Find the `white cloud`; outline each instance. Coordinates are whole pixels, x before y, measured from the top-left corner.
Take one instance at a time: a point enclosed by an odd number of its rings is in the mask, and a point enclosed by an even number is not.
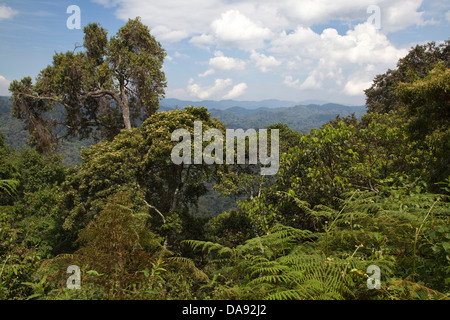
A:
[[[298,90],[321,90],[325,92],[337,92],[351,97],[363,94],[361,89],[371,83],[375,75],[383,73],[389,68],[395,67],[397,61],[407,53],[409,48],[400,48],[392,44],[388,38],[389,34],[414,26],[419,27],[436,22],[432,19],[426,20],[422,0],[360,0],[356,1],[310,0],[295,1],[289,0],[207,0],[167,0],[160,2],[141,0],[94,0],[106,6],[116,6],[116,16],[123,20],[140,16],[159,40],[170,42],[186,41],[184,43],[201,47],[216,54],[205,61],[193,61],[207,66],[201,77],[216,74],[220,71],[244,70],[250,63],[264,73],[271,73],[282,78],[281,82],[286,87]],[[191,79],[185,91],[192,96],[203,99],[238,95],[247,89],[245,83],[233,84],[229,76],[221,74],[222,79],[218,79],[211,85],[201,85]],[[380,9],[380,30],[376,28],[367,21],[373,15],[366,9],[372,5]],[[250,57],[246,60],[223,55],[231,48],[247,51]],[[329,28],[317,31],[316,26],[321,27],[328,24]],[[442,11],[450,22],[450,11]],[[348,26],[346,31],[341,31],[344,25]]]
[[[308,76],[304,81],[299,87],[299,89],[305,90],[312,89],[321,89],[323,85],[323,82],[325,78],[325,73],[319,68],[315,69],[311,72],[310,72]]]
[[[143,22],[149,26],[161,40],[177,41],[203,33],[209,29],[209,25],[212,20],[208,20],[221,14],[217,10],[222,7],[220,0],[189,0],[191,1],[179,0],[151,1],[145,0],[118,0],[114,1],[102,0],[97,0],[97,2],[105,2],[108,6],[117,5],[116,16],[120,19],[125,21],[130,18],[141,17]]]
[[[204,34],[205,33],[201,34],[202,35],[192,37],[189,41],[192,44],[196,45],[200,47],[208,48],[209,45],[213,45],[215,40],[213,36],[212,35]]]
[[[283,30],[271,43],[270,51],[280,54],[287,54],[292,55],[296,54],[301,55],[308,55],[315,51],[317,51],[317,47],[320,43],[321,39],[319,34],[315,33],[311,28],[307,27],[298,26],[293,32],[287,33]]]
[[[222,97],[222,99],[233,99],[243,94],[247,88],[247,84],[245,83],[240,83],[236,85],[229,91],[229,92]]]
[[[317,0],[311,0],[293,1],[285,0],[280,2],[279,8],[283,15],[289,18],[290,21],[297,21],[297,24],[306,27],[308,27],[318,23],[322,24],[322,23],[333,20],[342,20],[346,21],[358,19],[363,19],[367,16],[366,9],[369,5],[374,4],[381,1],[371,0],[345,1],[325,0],[315,1]]]
[[[190,95],[194,97],[202,100],[207,99],[230,99],[235,98],[243,94],[247,87],[246,83],[240,83],[236,85],[229,89],[233,84],[233,80],[229,78],[223,79],[215,79],[214,85],[210,86],[202,86],[194,82],[194,79],[190,78],[187,88]]]
[[[365,89],[367,89],[371,86],[372,82],[372,79],[368,80],[368,77],[365,77],[358,74],[357,74],[350,76],[346,84],[345,83],[344,91],[347,95],[352,96],[356,96],[363,95]]]
[[[244,61],[240,59],[229,57],[224,56],[224,54],[220,51],[215,51],[215,57],[210,59],[209,62],[209,66],[210,68],[204,73],[198,76],[205,76],[213,74],[218,70],[243,70],[245,67],[245,61]]]
[[[423,18],[423,12],[418,11],[422,4],[423,0],[406,0],[404,1],[394,1],[390,2],[384,6],[380,6],[381,10],[381,26],[384,32],[392,32],[405,29],[406,28],[413,25],[422,26],[428,24]]]
[[[4,5],[0,5],[0,20],[6,19],[10,19],[11,18],[15,15],[18,14],[18,11],[15,10],[10,7],[7,6],[3,4]]]
[[[229,10],[221,15],[220,19],[215,20],[211,23],[211,27],[215,36],[220,44],[235,47],[246,49],[254,49],[262,47],[264,44],[264,40],[272,38],[272,32],[268,28],[260,26],[246,16],[235,10]]]
[[[8,91],[10,83],[11,82],[4,77],[5,76],[0,75],[0,96],[9,96],[10,94],[10,92]]]
[[[288,34],[283,33],[273,41],[271,51],[277,54],[277,56],[288,60],[289,74],[284,77],[284,85],[301,90],[321,89],[326,91],[339,90],[350,96],[363,95],[362,88],[368,87],[376,74],[383,73],[388,68],[395,67],[396,62],[407,53],[407,49],[398,49],[390,43],[386,36],[369,23],[362,23],[347,31],[345,35],[341,35],[333,28],[327,28],[320,34],[314,32],[311,28],[299,27],[293,32]],[[294,79],[293,74],[295,70],[298,74]],[[356,79],[353,74],[361,75]]]
[[[250,57],[251,59],[259,69],[263,72],[268,72],[269,68],[278,66],[282,63],[273,56],[268,56],[264,54],[259,53],[254,50],[253,50]]]
[[[183,39],[188,37],[188,33],[182,30],[173,30],[167,27],[162,25],[157,26],[151,30],[152,33],[159,41],[177,42]]]
[[[424,12],[420,10],[423,0],[399,0],[395,1],[387,0],[364,0],[352,1],[318,0],[311,0],[293,1],[285,0],[279,2],[278,9],[290,22],[297,21],[297,25],[305,27],[309,27],[315,24],[323,24],[332,21],[342,21],[347,22],[358,21],[359,23],[364,20],[367,21],[374,12],[367,12],[368,6],[375,6],[379,8],[381,18],[380,25],[384,33],[387,33],[402,30],[412,25],[421,26],[434,22],[431,20],[426,22],[423,17]]]
[[[445,17],[448,22],[450,22],[450,10],[446,12]]]
[[[238,1],[222,0],[193,0],[189,1],[181,0],[167,0],[158,2],[145,0],[93,0],[107,7],[117,7],[115,16],[125,21],[129,18],[140,16],[144,22],[157,32],[160,39],[170,41],[179,41],[188,37],[195,42],[209,43],[213,42],[225,45],[230,45],[248,50],[261,48],[265,40],[270,39],[277,34],[300,27],[307,28],[317,24],[325,24],[338,21],[350,24],[365,21],[372,15],[366,11],[368,7],[372,5],[379,7],[381,16],[381,27],[384,32],[391,32],[401,30],[413,25],[422,26],[433,21],[425,21],[421,9],[423,0],[369,0],[347,1],[323,0],[304,0],[300,1],[284,0],[242,0]]]
[[[292,75],[287,75],[289,76],[285,76],[284,79],[283,83],[287,86],[293,88],[299,87],[300,85],[300,81],[298,79],[294,80]]]

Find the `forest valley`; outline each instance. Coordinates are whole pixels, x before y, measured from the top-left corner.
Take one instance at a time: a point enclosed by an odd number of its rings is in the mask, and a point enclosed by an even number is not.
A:
[[[263,164],[173,164],[170,154],[177,142],[171,140],[171,133],[180,128],[193,133],[194,121],[202,121],[202,130],[217,129],[225,135],[226,126],[208,113],[207,108],[190,106],[180,110],[157,112],[159,100],[167,83],[162,69],[165,51],[138,18],[129,20],[112,38],[99,24],[86,25],[83,47],[64,53],[56,53],[51,64],[42,70],[34,82],[30,77],[13,81],[10,86],[13,115],[24,121],[30,136],[29,148],[14,150],[0,137],[0,298],[5,300],[22,299],[147,299],[151,300],[274,299],[372,299],[376,300],[449,299],[450,269],[450,127],[450,43],[417,45],[397,63],[397,68],[375,77],[371,87],[365,90],[367,111],[360,119],[353,116],[333,119],[304,135],[279,122],[266,128],[279,130],[279,169],[275,176],[260,175]],[[81,139],[96,139],[96,143],[82,150],[81,163],[67,168],[55,150],[63,140],[75,137]],[[198,201],[212,188],[226,199],[237,199],[234,208],[213,216],[198,214]],[[79,289],[68,288],[68,266],[79,266],[81,278]],[[368,289],[368,266],[380,267],[380,288]],[[65,113],[60,122],[51,114],[58,108]]]

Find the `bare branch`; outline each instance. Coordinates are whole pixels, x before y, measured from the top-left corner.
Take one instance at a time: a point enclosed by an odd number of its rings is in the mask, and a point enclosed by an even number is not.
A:
[[[162,219],[164,224],[166,223],[164,215],[155,207],[151,205],[144,199],[145,200],[143,200],[145,204],[149,207],[153,209],[159,214]]]

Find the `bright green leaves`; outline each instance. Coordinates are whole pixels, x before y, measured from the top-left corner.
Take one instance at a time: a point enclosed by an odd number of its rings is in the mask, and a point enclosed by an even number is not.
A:
[[[433,68],[425,78],[417,80],[411,84],[407,83],[400,83],[398,89],[399,97],[406,106],[406,116],[410,118],[409,126],[414,138],[422,138],[435,130],[448,129],[448,124],[450,120],[450,69],[442,63]]]
[[[428,73],[436,64],[441,62],[449,68],[449,49],[450,41],[448,40],[438,46],[433,42],[427,43],[423,45],[417,45],[409,51],[407,55],[398,61],[397,68],[393,70],[389,69],[386,73],[376,76],[371,87],[365,91],[367,108],[368,112],[387,113],[392,110],[396,112],[402,109],[400,98],[397,92],[397,87],[401,82],[410,83],[425,77]]]
[[[266,202],[266,196],[264,193],[263,195],[249,199],[240,203],[240,210],[246,213],[256,228],[258,235],[261,231],[263,235],[269,231],[270,227],[273,226],[276,220],[277,212],[276,208],[273,204]]]
[[[111,141],[105,141],[95,145],[83,151],[82,160],[78,172],[74,172],[68,179],[67,187],[68,195],[80,195],[74,199],[74,207],[67,221],[81,219],[81,212],[99,213],[104,206],[108,197],[121,191],[129,191],[133,202],[133,206],[142,207],[147,203],[152,217],[151,222],[155,229],[171,241],[182,234],[185,228],[192,228],[196,226],[188,224],[190,208],[197,203],[198,198],[207,191],[205,183],[211,180],[220,167],[208,166],[204,164],[176,165],[171,160],[171,151],[177,142],[171,140],[172,133],[175,129],[184,128],[193,134],[193,127],[194,121],[199,120],[203,121],[203,130],[214,128],[224,131],[224,126],[215,119],[211,119],[205,108],[197,108],[189,107],[184,110],[176,110],[157,113],[149,117],[141,126],[130,131],[124,130]],[[73,225],[72,221],[66,224]]]
[[[310,135],[304,135],[300,140],[299,145],[291,149],[287,155],[281,159],[281,169],[278,177],[277,184],[286,188],[293,188],[300,198],[314,205],[319,203],[328,204],[335,203],[334,197],[336,197],[350,186],[349,181],[354,180],[354,168],[359,160],[359,155],[356,150],[355,145],[355,127],[346,125],[340,122],[336,128],[330,125],[325,126],[320,130],[312,130]]]
[[[412,83],[401,83],[398,88],[398,94],[405,107],[405,117],[407,120],[407,127],[410,140],[417,145],[417,148],[421,153],[422,166],[426,167],[428,172],[428,181],[434,183],[443,181],[450,176],[450,169],[448,163],[450,156],[450,86],[450,69],[442,63],[438,63],[423,79],[419,79]]]

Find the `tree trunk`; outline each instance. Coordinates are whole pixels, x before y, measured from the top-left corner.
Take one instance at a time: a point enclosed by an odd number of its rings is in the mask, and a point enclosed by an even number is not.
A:
[[[130,131],[132,130],[130,118],[130,112],[128,99],[126,94],[124,86],[122,82],[120,85],[120,89],[122,98],[122,102],[121,106],[125,129]]]
[[[123,119],[125,128],[130,131],[132,130],[130,118],[130,111],[128,98],[125,91],[125,87],[122,81],[120,85],[120,89],[121,97],[115,91],[102,89],[92,92],[87,93],[86,98],[88,97],[99,98],[108,95],[114,99],[119,106],[122,112]]]

